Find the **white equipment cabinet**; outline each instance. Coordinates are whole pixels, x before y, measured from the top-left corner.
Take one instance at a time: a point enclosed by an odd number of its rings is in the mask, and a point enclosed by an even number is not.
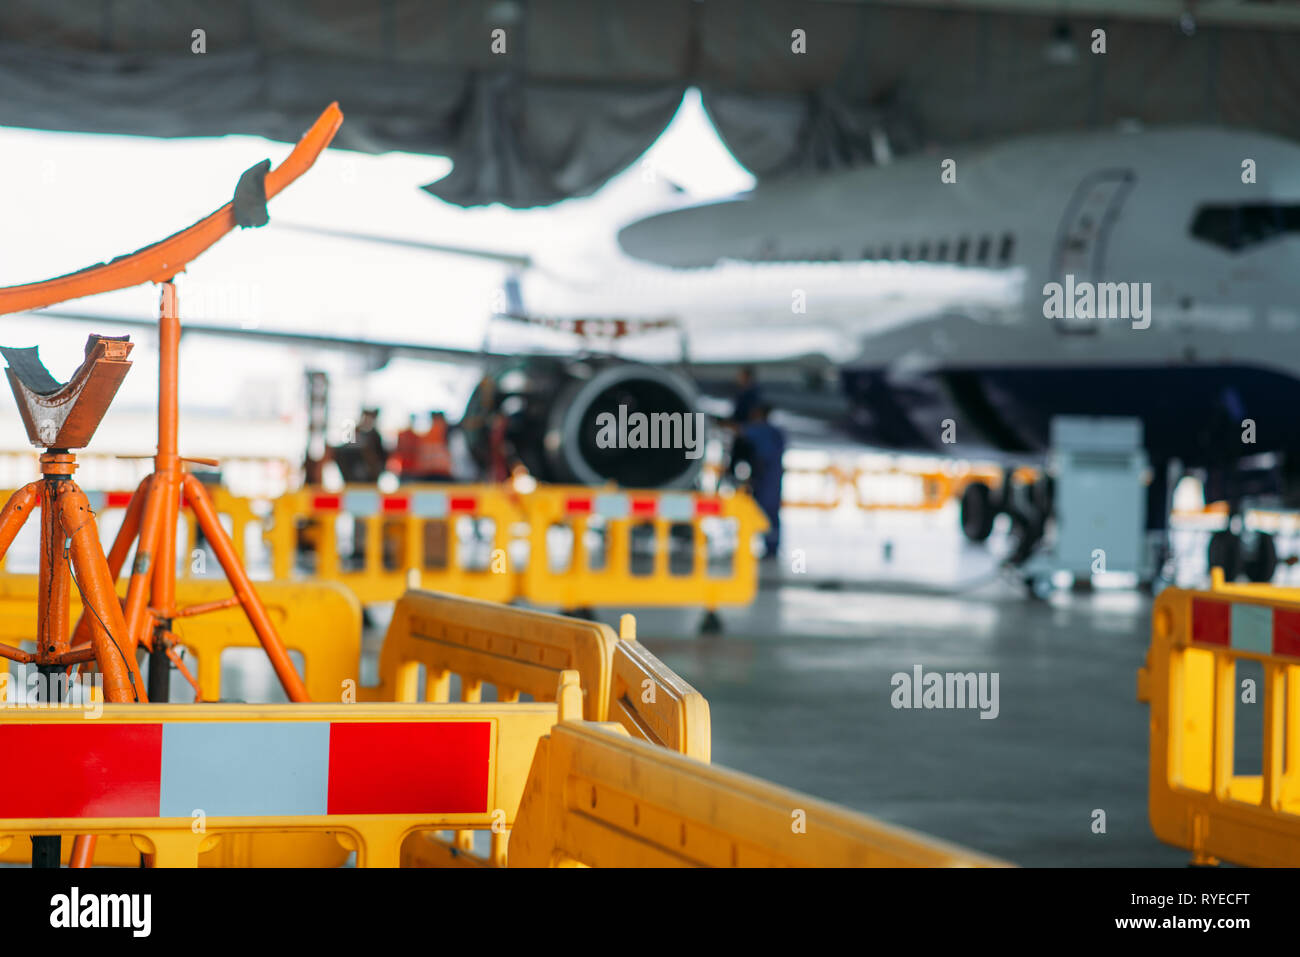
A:
[[[1151,562],[1146,533],[1146,483],[1150,480],[1148,459],[1143,446],[1142,421],[1134,418],[1092,418],[1063,416],[1052,419],[1049,471],[1054,480],[1054,538],[1049,547],[1032,556],[1023,567],[1026,582],[1036,594],[1044,595],[1051,590],[1051,576],[1065,571],[1080,579],[1089,579],[1095,571],[1133,573],[1143,582],[1151,577]]]

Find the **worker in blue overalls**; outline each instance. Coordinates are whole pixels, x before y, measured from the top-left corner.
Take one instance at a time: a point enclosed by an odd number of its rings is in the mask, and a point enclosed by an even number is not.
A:
[[[751,493],[768,519],[770,528],[764,537],[765,550],[763,558],[772,560],[777,556],[780,539],[780,523],[779,512],[782,498],[783,456],[785,449],[785,438],[781,430],[769,422],[771,406],[760,402],[752,410],[748,421],[741,430],[742,445],[749,460],[751,471],[749,482]]]

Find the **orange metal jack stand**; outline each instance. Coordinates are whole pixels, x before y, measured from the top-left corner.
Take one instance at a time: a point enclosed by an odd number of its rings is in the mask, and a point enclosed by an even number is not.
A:
[[[33,654],[0,644],[0,656],[35,666],[52,675],[86,661],[96,660],[104,677],[104,697],[111,702],[148,701],[146,690],[136,668],[134,650],[130,645],[122,610],[100,544],[94,517],[85,495],[70,477],[76,466],[73,454],[53,449],[40,457],[43,478],[16,491],[0,512],[0,555],[5,552],[38,503],[41,510],[40,566],[37,626],[37,649]],[[86,611],[90,612],[88,644],[79,649],[71,647],[68,634],[69,606],[73,571]]]
[[[150,679],[160,701],[166,699],[172,619],[229,607],[224,601],[179,610],[175,603],[176,524],[182,501],[191,508],[291,701],[309,701],[306,690],[235,552],[202,483],[187,473],[177,451],[179,318],[174,278],[192,261],[236,227],[265,224],[264,204],[307,171],[330,143],[344,119],[336,102],[325,110],[281,164],[272,170],[268,161],[245,172],[236,191],[259,195],[264,209],[238,211],[234,200],[186,229],[131,254],[54,279],[0,289],[0,315],[36,309],[77,298],[149,282],[161,283],[159,423],[155,471],[137,488],[109,556],[103,554],[90,504],[70,477],[76,463],[68,448],[85,447],[129,363],[117,363],[117,381],[98,380],[98,391],[74,377],[78,390],[62,422],[49,421],[36,390],[15,388],[31,439],[48,452],[41,457],[43,479],[18,490],[0,512],[0,556],[5,552],[37,503],[43,508],[37,654],[0,645],[0,657],[36,664],[50,673],[95,660],[104,676],[108,701],[148,701],[148,695],[135,666],[136,648],[142,643],[151,650]],[[114,585],[133,541],[137,544],[126,601],[120,604]],[[71,864],[84,868],[92,863],[96,837],[81,835],[75,840]],[[70,639],[67,633],[71,581],[82,590],[84,614]],[[58,838],[39,838],[43,846],[34,845],[33,861],[58,866]],[[120,342],[116,357],[123,360],[130,344]],[[79,438],[59,446],[54,435]],[[110,340],[99,339],[100,358]]]
[[[178,401],[178,354],[180,327],[175,284],[168,281],[161,283],[158,442],[154,472],[141,483],[128,506],[128,513],[110,553],[107,570],[117,577],[134,537],[137,542],[124,608],[130,652],[142,644],[162,661],[174,640],[170,624],[187,610],[176,607],[175,594],[177,520],[182,502],[189,507],[229,581],[238,600],[291,701],[310,701],[301,679],[243,567],[202,483],[185,471],[185,460],[177,454]],[[90,637],[87,631],[93,624],[84,613],[73,640],[74,648]],[[155,686],[151,689],[156,700],[166,700],[166,690]]]

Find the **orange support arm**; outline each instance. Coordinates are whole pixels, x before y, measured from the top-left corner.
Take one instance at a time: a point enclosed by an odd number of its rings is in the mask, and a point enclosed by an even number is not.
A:
[[[36,309],[69,300],[146,283],[170,280],[196,258],[237,226],[232,201],[193,225],[167,238],[121,258],[49,280],[10,287],[0,288],[0,315]],[[344,119],[337,103],[331,103],[281,164],[267,173],[264,182],[266,199],[270,199],[308,170],[332,140]]]

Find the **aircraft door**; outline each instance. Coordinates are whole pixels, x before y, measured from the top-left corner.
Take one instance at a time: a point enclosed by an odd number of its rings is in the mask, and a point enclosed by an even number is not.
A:
[[[1067,291],[1082,282],[1094,283],[1103,281],[1108,236],[1135,178],[1131,170],[1115,169],[1099,171],[1088,175],[1075,190],[1066,208],[1054,245],[1050,273],[1053,281],[1061,283]],[[1095,317],[1072,317],[1073,308],[1066,310],[1071,317],[1053,319],[1059,331],[1067,333],[1095,333],[1100,321]]]

